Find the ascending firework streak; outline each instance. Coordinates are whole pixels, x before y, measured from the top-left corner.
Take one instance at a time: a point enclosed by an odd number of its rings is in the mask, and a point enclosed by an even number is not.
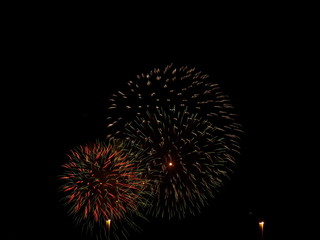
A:
[[[72,149],[68,155],[69,161],[63,165],[64,171],[61,177],[64,183],[61,189],[65,194],[64,201],[69,208],[69,212],[74,218],[76,223],[82,225],[88,232],[97,233],[97,237],[103,238],[112,236],[113,239],[123,239],[127,237],[129,233],[129,229],[139,230],[137,226],[132,219],[135,215],[142,216],[139,211],[146,203],[145,195],[146,193],[146,180],[142,179],[142,172],[137,161],[141,162],[147,155],[140,149],[127,142],[114,139],[110,139],[106,142],[98,141]]]
[[[128,81],[129,88],[115,93],[110,100],[109,115],[107,124],[110,134],[129,139],[133,142],[140,141],[154,159],[144,163],[146,169],[145,174],[151,182],[152,191],[156,194],[149,212],[156,216],[162,216],[183,218],[188,213],[194,214],[207,204],[208,199],[214,197],[235,164],[235,158],[239,151],[239,143],[241,131],[241,127],[228,96],[222,93],[218,84],[211,82],[208,75],[189,67],[176,67],[172,64],[161,69],[157,68],[147,73],[138,75],[136,81]]]

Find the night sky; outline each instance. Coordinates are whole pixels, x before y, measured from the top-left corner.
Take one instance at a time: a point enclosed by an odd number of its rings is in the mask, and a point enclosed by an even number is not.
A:
[[[294,52],[289,30],[280,25],[263,20],[225,23],[225,28],[208,24],[202,28],[187,21],[188,28],[179,27],[178,23],[170,28],[163,24],[154,26],[157,30],[136,26],[119,27],[117,32],[110,28],[103,29],[84,22],[77,24],[71,19],[65,23],[49,21],[21,34],[29,40],[18,48],[20,68],[17,74],[22,79],[20,101],[17,105],[18,118],[17,129],[24,129],[16,134],[15,149],[25,149],[19,156],[23,177],[17,186],[23,186],[23,194],[13,187],[14,203],[10,232],[13,239],[91,239],[74,226],[72,219],[59,201],[57,176],[62,172],[60,165],[66,161],[66,152],[71,148],[103,137],[106,133],[104,122],[107,100],[113,92],[125,86],[125,82],[135,78],[136,74],[147,72],[155,67],[173,63],[194,66],[208,74],[231,99],[245,132],[241,141],[241,156],[237,158],[237,168],[216,199],[198,215],[181,220],[150,219],[149,223],[141,222],[143,233],[132,233],[131,240],[167,239],[204,239],[223,240],[234,239],[259,240],[258,221],[265,221],[265,240],[288,239],[292,236],[308,234],[308,229],[297,223],[304,211],[300,206],[307,190],[299,180],[300,145],[298,141],[302,129],[299,121],[306,111],[297,92],[301,86],[294,80],[298,71],[296,61],[298,52]],[[302,221],[306,227],[311,220],[305,217]]]

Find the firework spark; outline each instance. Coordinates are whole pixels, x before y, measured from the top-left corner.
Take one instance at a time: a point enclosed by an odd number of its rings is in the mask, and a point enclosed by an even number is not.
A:
[[[139,230],[137,226],[132,219],[135,215],[142,216],[139,209],[146,204],[145,197],[146,180],[142,179],[141,170],[138,163],[146,156],[142,150],[137,148],[127,142],[114,139],[110,139],[107,142],[97,141],[95,143],[83,145],[71,150],[68,155],[69,161],[63,165],[64,171],[60,177],[64,182],[61,188],[65,195],[64,200],[65,204],[69,207],[69,213],[73,216],[76,223],[81,225],[89,232],[97,232],[97,237],[107,237],[112,235],[114,239],[122,239],[127,237],[129,228]]]
[[[172,64],[161,68],[156,68],[147,73],[142,73],[134,80],[127,83],[128,87],[113,94],[110,100],[109,113],[107,120],[107,127],[111,135],[119,136],[133,141],[140,141],[154,159],[144,163],[147,170],[145,174],[152,181],[151,188],[156,195],[152,202],[152,206],[148,211],[155,216],[162,216],[184,218],[187,212],[194,214],[207,204],[207,200],[215,196],[234,167],[236,155],[240,153],[239,148],[240,137],[242,130],[229,97],[222,92],[218,84],[211,81],[208,75],[187,66],[176,67]]]

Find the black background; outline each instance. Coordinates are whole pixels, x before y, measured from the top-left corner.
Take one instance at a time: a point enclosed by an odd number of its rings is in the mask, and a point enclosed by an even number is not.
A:
[[[305,201],[310,195],[308,185],[304,184],[305,167],[310,159],[306,155],[309,140],[301,136],[307,127],[304,121],[309,115],[309,85],[303,78],[305,69],[301,59],[304,49],[299,46],[298,32],[304,31],[299,22],[275,12],[257,12],[253,14],[229,14],[214,18],[214,13],[194,16],[191,12],[169,20],[165,14],[150,14],[132,18],[124,18],[125,14],[108,19],[94,17],[93,13],[50,12],[49,17],[45,11],[35,17],[28,16],[28,21],[19,20],[14,26],[8,62],[14,65],[9,79],[13,90],[13,106],[11,110],[16,131],[12,134],[14,141],[9,152],[17,157],[21,173],[14,170],[17,181],[11,191],[9,232],[13,239],[90,239],[75,227],[59,200],[57,175],[61,172],[60,166],[65,160],[65,154],[70,148],[104,136],[106,132],[104,121],[107,100],[112,92],[124,87],[126,81],[134,79],[137,74],[151,70],[155,67],[173,63],[194,66],[209,74],[213,81],[217,82],[229,96],[238,113],[245,132],[241,144],[242,148],[235,173],[216,199],[199,215],[179,221],[167,221],[163,219],[151,219],[149,223],[142,223],[144,231],[132,235],[131,239],[248,239],[259,239],[258,221],[265,220],[265,240],[276,239],[288,239],[292,236],[307,236],[311,230],[311,222]]]

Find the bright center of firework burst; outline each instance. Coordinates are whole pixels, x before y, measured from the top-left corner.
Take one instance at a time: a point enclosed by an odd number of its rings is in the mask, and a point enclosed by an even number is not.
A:
[[[174,165],[173,158],[171,154],[168,154],[167,157],[164,158],[164,162],[163,166],[165,167],[168,166],[166,167],[173,169],[171,168],[175,166]]]

